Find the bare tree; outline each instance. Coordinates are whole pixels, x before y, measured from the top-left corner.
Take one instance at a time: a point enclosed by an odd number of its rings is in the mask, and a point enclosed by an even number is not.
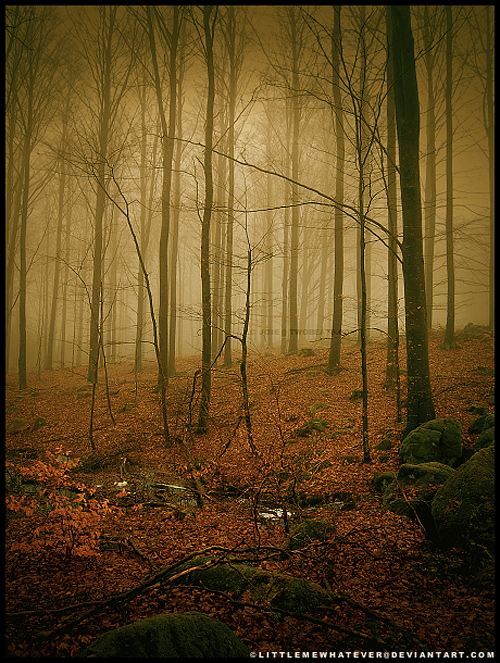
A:
[[[400,183],[403,221],[403,274],[405,290],[405,304],[407,359],[407,422],[403,436],[421,424],[435,417],[434,405],[430,380],[423,252],[422,223],[422,213],[420,193],[419,152],[420,111],[416,76],[413,38],[409,6],[394,6],[390,7],[392,50],[394,69],[394,86],[399,155]]]
[[[443,345],[446,349],[455,347],[454,335],[455,321],[455,280],[454,257],[453,216],[453,198],[454,194],[453,185],[453,111],[452,107],[453,85],[453,18],[451,5],[446,5],[444,9],[446,17],[446,92],[445,96],[446,102],[446,257],[447,279],[447,314],[445,336]]]
[[[215,27],[217,20],[218,10],[216,6],[207,5],[203,7],[203,20],[201,41],[206,61],[208,86],[205,125],[204,170],[205,184],[205,198],[203,210],[201,241],[202,321],[202,361],[201,396],[199,409],[198,432],[206,432],[208,425],[211,390],[211,323],[210,250],[210,226],[212,214],[213,196],[213,171],[212,173],[214,119],[215,77],[213,49]]]

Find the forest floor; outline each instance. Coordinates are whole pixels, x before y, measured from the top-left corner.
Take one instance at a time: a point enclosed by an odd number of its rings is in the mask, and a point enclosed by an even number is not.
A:
[[[493,570],[472,569],[462,550],[443,552],[433,547],[418,524],[386,510],[372,483],[374,473],[399,468],[398,448],[402,425],[396,423],[396,395],[384,389],[386,351],[384,344],[373,343],[368,350],[370,463],[363,463],[361,401],[348,399],[361,386],[360,349],[346,343],[342,352],[343,370],[336,376],[326,375],[327,349],[316,349],[314,356],[283,356],[274,351],[250,353],[248,371],[252,435],[257,453],[251,451],[244,419],[238,363],[227,369],[217,365],[213,371],[210,426],[207,435],[187,434],[189,417],[196,423],[200,381],[192,385],[199,358],[180,359],[166,392],[172,446],[165,445],[153,363],[138,375],[128,363],[108,366],[110,414],[103,377],[97,389],[93,425],[94,452],[89,443],[89,427],[92,397],[86,386],[85,368],[49,371],[30,376],[28,390],[18,391],[15,375],[8,376],[6,390],[6,448],[9,473],[44,460],[46,451],[85,461],[67,474],[95,491],[95,499],[120,507],[103,515],[99,554],[62,554],[53,536],[33,548],[43,516],[36,512],[6,512],[6,654],[10,657],[71,657],[105,631],[162,612],[202,611],[226,623],[253,652],[340,651],[355,645],[358,652],[381,648],[372,640],[350,639],[350,632],[374,633],[374,623],[390,624],[431,651],[485,652],[494,650],[493,599]],[[145,575],[214,545],[232,554],[249,550],[260,568],[304,577],[352,601],[324,613],[282,616],[250,601],[236,601],[231,595],[188,586],[157,585],[78,620],[98,602],[138,586]],[[470,405],[487,406],[494,382],[494,338],[464,339],[456,350],[441,349],[442,335],[436,332],[430,340],[431,376],[437,417],[453,417],[462,424],[464,448],[475,444],[467,429],[477,416],[469,411]],[[283,521],[266,518],[258,513],[286,506],[292,522],[311,516],[335,524],[336,532],[288,556],[280,553],[286,534]],[[192,483],[195,477],[205,494],[202,507],[189,501],[168,504],[152,484]],[[286,499],[303,494],[316,505],[302,508]],[[393,446],[385,452],[374,448],[390,432]],[[337,511],[332,504],[352,500],[355,508]],[[324,421],[319,430],[300,429],[313,419]],[[11,432],[14,420],[20,421],[18,432]],[[127,480],[125,489],[115,484]]]

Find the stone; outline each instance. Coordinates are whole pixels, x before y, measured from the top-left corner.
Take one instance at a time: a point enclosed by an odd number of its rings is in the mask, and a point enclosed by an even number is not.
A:
[[[408,463],[401,466],[398,472],[398,481],[401,486],[412,486],[420,488],[428,488],[433,485],[442,485],[454,471],[449,465],[437,462],[430,462],[419,464],[412,464]]]
[[[396,477],[393,471],[385,471],[383,472],[376,472],[373,476],[373,482],[375,489],[379,492],[385,492],[387,488],[391,483],[395,481]]]
[[[38,429],[47,424],[46,420],[42,417],[40,416],[38,417],[37,417],[32,427],[32,432],[36,432]]]
[[[78,657],[125,658],[249,658],[249,651],[245,644],[233,633],[229,627],[220,621],[202,613],[193,611],[188,613],[172,614],[161,614],[132,623],[106,633],[102,635],[78,655]]]
[[[430,462],[438,462],[452,466],[462,457],[462,436],[460,423],[453,418],[428,421],[410,432],[404,439],[400,447],[399,453],[404,463],[418,464]]]
[[[476,434],[481,433],[488,428],[494,426],[495,419],[493,414],[486,414],[479,417],[472,422],[469,427],[468,432],[471,434]]]
[[[7,426],[7,433],[15,434],[22,431],[27,430],[29,426],[28,422],[22,418],[16,418],[11,421]]]
[[[389,511],[406,517],[421,524],[425,530],[427,538],[433,541],[437,541],[437,533],[431,513],[431,504],[438,486],[443,485],[448,478],[455,470],[449,466],[438,462],[430,462],[419,464],[403,464],[398,471],[397,482],[403,491],[406,487],[412,487],[411,498],[398,497],[392,500],[393,495],[386,489],[385,499],[389,502],[387,507]]]
[[[313,431],[324,432],[329,425],[325,420],[318,418],[314,418],[302,426],[295,430],[295,434],[299,437],[306,437],[312,434]]]
[[[387,451],[391,449],[392,445],[391,441],[389,437],[384,437],[375,447],[376,450],[383,451]]]
[[[493,445],[480,450],[454,472],[437,492],[432,502],[431,510],[442,547],[449,549],[453,547],[461,547],[467,549],[483,546],[493,553],[494,544],[495,509],[494,502],[494,467],[495,447]]]
[[[495,428],[493,425],[492,427],[485,429],[480,435],[476,441],[474,447],[474,451],[479,451],[479,450],[492,445],[495,441]]]
[[[283,550],[298,550],[308,545],[314,540],[325,541],[331,533],[335,533],[335,526],[322,520],[308,519],[292,527],[289,535],[284,542],[282,546]]]

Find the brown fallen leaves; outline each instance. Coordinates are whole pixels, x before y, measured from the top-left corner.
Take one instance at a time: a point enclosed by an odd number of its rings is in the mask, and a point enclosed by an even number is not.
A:
[[[165,447],[153,365],[135,378],[128,363],[109,367],[111,399],[116,425],[111,422],[104,386],[99,385],[94,424],[95,463],[81,466],[71,476],[117,508],[102,517],[102,535],[107,541],[127,539],[132,545],[104,548],[97,556],[82,558],[47,550],[32,551],[11,550],[32,534],[35,515],[9,517],[6,529],[6,563],[7,655],[18,657],[72,656],[104,631],[159,612],[200,610],[222,620],[254,651],[332,650],[346,647],[341,630],[375,633],[365,613],[345,606],[307,619],[277,616],[239,599],[193,587],[160,586],[97,614],[65,631],[63,625],[103,599],[136,587],[149,572],[181,560],[185,556],[213,545],[239,550],[253,547],[260,568],[304,577],[345,596],[418,637],[429,649],[439,651],[493,651],[493,594],[491,574],[470,577],[461,551],[445,553],[431,549],[420,528],[405,518],[385,511],[371,481],[374,472],[399,468],[395,396],[384,391],[385,345],[369,347],[369,421],[372,462],[362,464],[361,405],[348,399],[361,385],[359,349],[346,344],[343,350],[343,370],[335,377],[325,374],[326,349],[308,357],[281,357],[274,353],[252,352],[248,369],[253,438],[259,455],[251,454],[242,412],[238,366],[214,369],[210,431],[205,437],[186,432],[195,359],[179,360],[177,376],[169,380],[168,403],[173,445]],[[7,437],[7,460],[17,467],[30,467],[63,444],[73,458],[90,459],[89,429],[90,401],[77,390],[85,383],[84,369],[54,371],[30,378],[28,390],[19,393],[11,376],[6,387],[6,423],[24,417],[30,427]],[[456,417],[462,424],[464,446],[472,447],[475,438],[466,431],[475,417],[469,405],[487,405],[494,378],[479,367],[493,368],[492,342],[470,339],[457,350],[443,351],[439,334],[431,340],[431,369],[437,417]],[[292,509],[293,518],[315,517],[336,525],[335,534],[292,555],[277,555],[286,535],[282,521],[266,523],[257,517],[262,506]],[[203,508],[190,504],[179,505],[178,512],[167,506],[134,507],[136,503],[162,501],[148,493],[150,483],[168,483],[180,478],[188,484],[195,475],[207,494]],[[350,494],[356,506],[350,510],[334,510],[330,501]],[[286,501],[292,496],[317,497],[316,505],[300,508]],[[318,418],[327,425],[302,437],[296,430]],[[374,448],[391,431],[392,448],[383,452]],[[377,643],[366,641],[357,648],[374,649]],[[39,416],[48,424],[30,430]],[[120,476],[120,462],[126,456],[125,477]],[[121,413],[124,403],[136,402],[135,407]],[[124,478],[128,486],[114,486]],[[196,420],[196,398],[191,415]]]

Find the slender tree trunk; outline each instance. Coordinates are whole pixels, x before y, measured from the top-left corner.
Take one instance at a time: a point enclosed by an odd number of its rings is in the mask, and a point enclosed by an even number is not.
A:
[[[224,254],[223,241],[224,200],[227,183],[226,157],[224,153],[226,149],[226,139],[222,138],[226,133],[227,129],[225,119],[225,98],[222,91],[219,96],[221,107],[219,111],[220,127],[220,135],[219,148],[221,153],[217,155],[215,198],[215,213],[213,219],[213,284],[212,291],[213,295],[212,302],[212,354],[214,359],[219,356],[223,341],[222,335],[223,319],[222,303],[223,299],[223,258]],[[225,66],[220,74],[225,78]]]
[[[70,258],[71,237],[72,225],[72,214],[73,198],[71,186],[68,189],[68,195],[66,217],[65,238],[63,275],[62,294],[63,302],[61,318],[61,336],[60,359],[61,366],[65,367],[66,355],[67,318],[68,316],[67,312],[68,306],[67,300],[68,294],[68,289],[69,271],[68,266]]]
[[[139,92],[140,107],[141,111],[141,141],[140,170],[140,198],[141,202],[140,217],[140,243],[141,253],[145,261],[146,257],[146,249],[145,244],[147,204],[147,153],[146,100],[146,95],[145,76],[143,76],[142,87]],[[137,306],[136,329],[135,352],[135,362],[134,369],[136,373],[142,371],[142,342],[144,326],[144,308],[145,302],[144,279],[143,273],[139,264],[137,282]]]
[[[397,388],[397,393],[399,398],[399,346],[398,301],[397,241],[398,224],[397,215],[396,149],[396,135],[394,97],[394,77],[391,47],[391,24],[387,10],[386,19],[388,55],[387,72],[387,190],[388,225],[389,234],[388,239],[388,321],[387,354],[385,387],[388,391]],[[398,397],[398,421],[399,417],[400,403]]]
[[[290,32],[292,55],[291,65],[292,73],[291,105],[292,123],[292,144],[291,167],[292,172],[291,195],[291,226],[290,249],[289,298],[289,338],[288,353],[297,353],[299,345],[298,312],[298,272],[299,250],[299,234],[300,214],[298,205],[299,199],[297,182],[299,178],[299,142],[300,120],[299,83],[299,66],[297,24],[297,11],[293,5],[290,10]]]
[[[210,227],[212,212],[213,194],[212,152],[213,142],[215,81],[213,47],[215,23],[217,15],[217,9],[210,5],[203,5],[203,31],[205,42],[207,65],[208,86],[205,134],[204,166],[205,182],[205,199],[202,222],[201,245],[202,316],[202,362],[201,395],[199,411],[198,432],[206,432],[208,424],[211,389],[211,298],[210,275]]]
[[[447,139],[446,148],[446,254],[447,276],[447,319],[443,347],[450,349],[455,347],[454,335],[455,319],[455,290],[454,257],[453,216],[453,125],[452,92],[453,85],[452,76],[453,38],[453,22],[451,5],[445,5],[446,21],[447,25],[446,40],[446,132]]]
[[[361,149],[359,153],[360,158],[359,169],[359,204],[360,226],[360,285],[361,289],[360,330],[360,343],[361,357],[362,379],[362,421],[363,443],[363,462],[367,463],[370,462],[369,436],[368,427],[368,391],[367,368],[367,297],[365,263],[365,255],[366,251],[365,234],[364,191],[364,182],[363,155]]]
[[[405,291],[405,305],[407,360],[407,423],[403,436],[421,424],[435,418],[435,414],[430,379],[426,309],[424,264],[423,259],[422,214],[420,192],[419,153],[419,105],[413,39],[409,6],[390,5],[390,9],[396,117],[399,149],[400,184],[403,220],[403,272]]]
[[[146,7],[148,24],[148,28],[156,92],[159,110],[162,132],[162,156],[163,160],[162,173],[163,177],[162,188],[162,220],[159,251],[160,277],[160,301],[158,317],[158,327],[160,352],[159,373],[158,377],[160,389],[163,393],[166,387],[168,362],[168,312],[169,302],[168,273],[168,248],[170,228],[171,189],[176,115],[176,97],[177,87],[176,83],[177,53],[179,30],[179,6],[173,5],[172,10],[172,28],[170,34],[169,65],[169,87],[170,93],[168,126],[165,111],[161,81],[159,71],[155,35],[151,14],[152,9],[157,12],[159,8]]]
[[[266,259],[264,277],[264,296],[265,308],[264,312],[265,320],[264,324],[265,340],[265,345],[269,348],[274,347],[273,330],[273,251],[274,243],[273,239],[274,235],[273,230],[273,180],[272,176],[268,174],[266,178],[266,202],[267,210],[266,215],[265,238],[265,251]],[[272,145],[271,122],[268,115],[267,120],[266,142],[268,167],[272,168]]]
[[[290,212],[289,207],[285,204],[283,224],[283,266],[282,289],[281,333],[281,353],[285,354],[287,350],[287,346],[289,331],[288,309],[289,275],[289,240]],[[290,184],[287,180],[285,183],[285,201],[290,201]]]
[[[30,176],[30,164],[32,121],[32,86],[30,86],[28,97],[26,132],[23,151],[23,170],[24,176],[21,212],[20,241],[19,286],[19,348],[18,363],[19,389],[25,389],[27,386],[27,356],[26,333],[26,278],[27,274],[26,247],[28,207]]]
[[[340,24],[341,6],[334,6],[334,21],[331,46],[332,76],[332,88],[334,103],[334,130],[337,144],[336,149],[336,172],[335,195],[338,205],[335,209],[334,285],[333,296],[333,311],[331,339],[328,360],[328,373],[332,374],[340,369],[341,340],[342,328],[343,306],[344,247],[343,214],[340,206],[343,202],[344,194],[344,178],[345,142],[342,101],[340,90],[339,68],[340,64],[341,38]]]
[[[109,21],[106,32],[106,41],[102,46],[104,54],[102,90],[101,91],[103,99],[99,120],[99,139],[97,177],[98,181],[94,233],[94,248],[91,305],[90,337],[89,344],[88,381],[93,384],[97,384],[99,360],[99,335],[102,288],[103,234],[103,224],[106,198],[105,189],[105,164],[107,157],[110,125],[111,105],[111,85],[112,47],[116,13],[116,7],[110,7],[109,12]],[[102,8],[102,19],[104,23],[106,16],[106,8]]]
[[[176,339],[178,330],[177,319],[178,262],[178,252],[180,205],[181,167],[181,161],[183,146],[182,142],[178,140],[175,147],[174,158],[173,193],[173,204],[171,250],[171,256],[170,263],[171,267],[170,282],[170,319],[169,332],[168,375],[172,376],[176,374]],[[182,93],[183,77],[184,65],[182,56],[178,68],[178,79],[177,83],[178,87],[177,98],[177,136],[182,139],[182,114],[183,110]]]
[[[424,5],[424,25],[423,29],[425,54],[424,59],[427,77],[427,103],[426,144],[426,174],[425,197],[425,262],[425,280],[427,303],[427,323],[430,331],[432,328],[433,303],[434,285],[434,261],[436,214],[436,159],[437,155],[436,142],[436,116],[434,86],[434,52],[432,46],[432,41],[434,37],[430,28],[429,7]]]
[[[492,39],[492,30],[490,16],[490,7],[486,5],[486,27],[487,31],[486,40],[486,112],[485,123],[488,142],[489,186],[490,253],[489,264],[489,328],[494,331],[495,305],[495,141],[494,118],[494,81],[493,77],[494,57]]]
[[[319,290],[318,295],[316,333],[317,337],[322,337],[324,332],[325,318],[325,307],[327,280],[327,272],[329,268],[329,260],[332,249],[332,241],[331,230],[328,228],[324,228],[321,233],[320,260]],[[329,185],[329,173],[325,167],[325,179],[324,186],[326,191]]]
[[[72,92],[70,86],[68,88],[62,122],[61,153],[59,160],[60,173],[59,180],[58,205],[58,221],[56,239],[56,246],[54,268],[54,276],[52,296],[45,361],[44,364],[45,369],[52,370],[57,309],[58,302],[60,298],[59,285],[61,266],[60,262],[64,219],[66,178],[66,162],[65,155],[67,140],[67,132],[69,115]]]

